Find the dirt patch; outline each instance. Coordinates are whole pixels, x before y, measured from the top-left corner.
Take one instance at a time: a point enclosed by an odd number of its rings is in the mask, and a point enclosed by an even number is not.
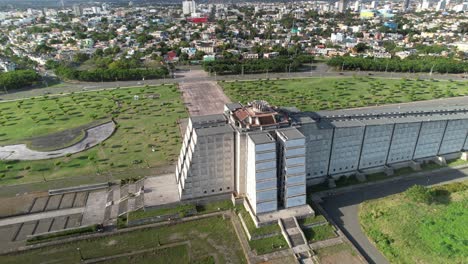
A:
[[[108,246],[112,246],[117,244],[117,240],[111,240],[105,245]]]
[[[33,203],[35,198],[43,197],[48,196],[48,192],[36,192],[38,193],[25,194],[14,197],[0,198],[0,217],[6,217],[28,213]]]
[[[75,144],[85,138],[87,129],[110,121],[107,119],[103,120],[97,120],[82,126],[77,127],[58,132],[43,136],[31,138],[26,140],[29,148],[33,150],[44,151],[51,151],[61,149]]]
[[[331,255],[324,256],[320,258],[322,264],[334,264],[339,263],[356,264],[360,264],[362,263],[357,256],[354,256],[351,252],[345,251],[340,251],[342,252],[337,252]]]

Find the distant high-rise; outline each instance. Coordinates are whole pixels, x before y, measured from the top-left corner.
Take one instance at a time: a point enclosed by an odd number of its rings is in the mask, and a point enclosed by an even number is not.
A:
[[[404,0],[403,6],[402,7],[402,11],[404,12],[408,10],[410,2],[410,0]]]
[[[184,15],[188,15],[196,12],[196,4],[194,0],[186,0],[182,2],[182,6],[183,12]]]
[[[354,6],[354,10],[355,12],[359,12],[361,8],[361,1],[359,0],[355,2]]]
[[[343,13],[346,8],[346,4],[347,4],[346,0],[340,0],[338,6],[338,11],[341,13]]]
[[[73,7],[73,12],[75,16],[81,16],[82,12],[81,10],[81,6],[78,4],[74,4]]]
[[[378,1],[372,1],[371,4],[370,8],[371,6],[371,9],[376,9],[378,5]]]
[[[446,7],[446,1],[444,0],[440,0],[437,4],[436,11],[444,11]]]

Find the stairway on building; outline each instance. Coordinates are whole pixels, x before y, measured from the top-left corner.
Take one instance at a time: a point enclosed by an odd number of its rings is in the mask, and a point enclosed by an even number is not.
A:
[[[291,247],[294,251],[296,257],[300,263],[313,263],[311,251],[309,246],[302,231],[295,217],[288,217],[290,218],[281,219],[281,224],[285,232],[283,234],[285,238],[289,243]]]

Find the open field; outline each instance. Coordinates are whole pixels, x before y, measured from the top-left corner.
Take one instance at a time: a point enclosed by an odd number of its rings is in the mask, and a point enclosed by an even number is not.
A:
[[[80,134],[76,128],[87,126],[112,118],[117,124],[117,129],[112,137],[95,147],[84,152],[57,159],[37,161],[0,161],[0,185],[7,185],[56,179],[72,176],[94,175],[103,177],[103,182],[110,173],[119,178],[142,176],[138,171],[146,171],[150,168],[156,168],[170,165],[176,160],[180,145],[180,137],[177,123],[178,119],[187,117],[187,113],[184,107],[177,87],[173,85],[167,85],[134,89],[118,89],[93,92],[79,93],[63,96],[37,98],[13,102],[0,103],[0,108],[4,114],[0,118],[2,125],[0,133],[0,144],[5,145],[16,143],[29,143],[32,136],[41,149],[47,148],[47,140],[52,146],[58,142],[62,145],[67,145],[65,141],[57,139],[56,135],[69,135],[63,131],[75,131],[78,138]],[[77,137],[69,136],[68,140],[73,143]],[[139,95],[138,101],[133,97]]]
[[[403,79],[390,79],[371,77],[326,77],[324,78],[315,78],[280,80],[239,81],[231,82],[219,82],[226,94],[234,102],[246,103],[255,100],[266,100],[272,105],[285,107],[290,106],[296,107],[303,111],[313,111],[329,109],[338,109],[414,101],[468,95],[468,82],[464,81],[425,80]]]
[[[217,263],[245,263],[246,261],[230,220],[225,220],[221,217],[212,217],[204,219],[173,225],[156,228],[144,229],[121,234],[97,238],[29,251],[20,254],[1,256],[2,263],[43,263],[53,260],[57,263],[78,263],[80,256],[75,248],[80,248],[85,259],[96,258],[131,252],[146,249],[157,248],[159,244],[163,246],[173,243],[188,241],[191,246],[183,248],[178,247],[163,251],[158,251],[155,253],[145,253],[156,258],[150,258],[156,261],[159,254],[163,257],[170,256],[178,252],[179,257],[189,257],[190,260],[195,261],[208,258],[209,256],[213,256]],[[131,260],[131,258],[123,258],[119,260],[122,263],[129,263],[124,260]],[[133,258],[138,260],[138,254]],[[165,263],[163,262],[150,262],[153,263]]]
[[[468,215],[467,211],[468,199],[468,181],[453,183],[428,189],[413,187],[402,193],[379,199],[367,201],[361,204],[359,215],[362,228],[367,235],[391,263],[465,263],[468,258],[468,253],[466,246]]]

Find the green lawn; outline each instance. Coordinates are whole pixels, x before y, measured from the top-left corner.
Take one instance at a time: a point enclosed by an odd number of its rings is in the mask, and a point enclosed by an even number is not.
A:
[[[303,228],[303,231],[306,238],[309,242],[314,242],[329,239],[335,237],[336,237],[333,226],[327,223],[328,224],[317,226],[315,226],[311,228]]]
[[[128,213],[128,220],[130,221],[148,218],[159,216],[172,215],[178,214],[181,217],[185,216],[188,213],[196,210],[195,205],[189,204],[181,204],[181,205],[174,207],[169,208],[153,209],[142,210],[142,209]]]
[[[245,206],[240,206],[238,210],[238,211],[241,215],[241,216],[245,223],[249,232],[252,236],[259,236],[271,234],[275,233],[279,233],[282,231],[277,223],[267,225],[259,227],[258,229],[255,225],[255,224],[250,215],[244,207]]]
[[[190,262],[188,251],[190,251],[186,245],[181,245],[172,247],[169,248],[159,249],[141,254],[118,258],[106,261],[100,263],[117,264],[126,264],[130,263],[149,264],[165,264],[169,263],[180,264],[185,264]]]
[[[261,239],[253,240],[249,241],[249,244],[252,250],[254,250],[260,255],[270,253],[276,251],[285,249],[289,248],[289,247],[286,241],[283,236],[282,234],[275,236]]]
[[[324,78],[314,78],[279,80],[241,81],[220,83],[227,95],[234,101],[244,103],[260,99],[268,101],[271,105],[282,106],[294,106],[303,111],[315,111],[319,110],[348,108],[382,104],[406,102],[456,96],[468,95],[468,82],[464,81],[421,80],[401,79],[389,79],[370,77],[326,77]]]
[[[235,233],[234,229],[230,220],[223,220],[222,217],[210,217],[212,218],[203,219],[180,224],[155,228],[149,228],[122,234],[76,242],[63,244],[56,246],[27,251],[20,254],[1,256],[2,263],[44,263],[52,260],[56,263],[79,263],[79,256],[76,248],[80,248],[84,258],[94,258],[158,247],[158,242],[163,246],[175,242],[190,241],[191,245],[188,250],[189,258],[194,260],[201,259],[205,259],[210,255],[214,255],[220,263],[246,263],[244,255]],[[169,256],[178,253],[182,259],[186,257],[183,251],[176,248],[169,251],[163,254]],[[153,263],[170,263],[168,262],[150,262]],[[154,261],[158,261],[157,258],[150,258]],[[162,253],[158,252],[155,257]],[[123,260],[122,263],[128,263]]]
[[[431,188],[432,202],[419,202],[409,196],[406,192],[375,200],[367,201],[361,204],[359,216],[363,230],[377,246],[391,263],[465,263],[468,259],[467,243],[468,231],[467,225],[468,221],[468,182],[457,183]]]
[[[298,223],[303,226],[305,225],[309,225],[321,222],[325,222],[327,221],[325,217],[322,215],[316,215],[312,217],[307,217],[302,219],[298,219]]]
[[[167,208],[140,210],[135,211],[128,213],[128,220],[131,221],[137,220],[159,216],[172,215],[178,214],[180,217],[184,217],[191,213],[194,213],[199,215],[232,209],[233,207],[231,200],[223,200],[209,203],[203,205],[183,204],[173,207]]]
[[[180,136],[177,119],[188,117],[177,87],[173,85],[167,85],[144,88],[130,88],[71,94],[65,96],[33,98],[15,102],[0,103],[0,126],[2,127],[0,135],[0,144],[5,145],[9,144],[26,142],[33,136],[42,136],[82,126],[99,120],[114,119],[118,126],[114,135],[103,143],[87,151],[66,157],[56,159],[39,161],[0,161],[0,185],[7,185],[56,179],[72,176],[95,175],[105,181],[111,173],[113,178],[123,178],[141,176],[154,172],[150,170],[168,166],[174,163],[179,152],[180,144]],[[134,100],[134,95],[139,95],[139,100]],[[154,99],[147,98],[150,95],[155,95]],[[152,147],[156,148],[153,153]]]

